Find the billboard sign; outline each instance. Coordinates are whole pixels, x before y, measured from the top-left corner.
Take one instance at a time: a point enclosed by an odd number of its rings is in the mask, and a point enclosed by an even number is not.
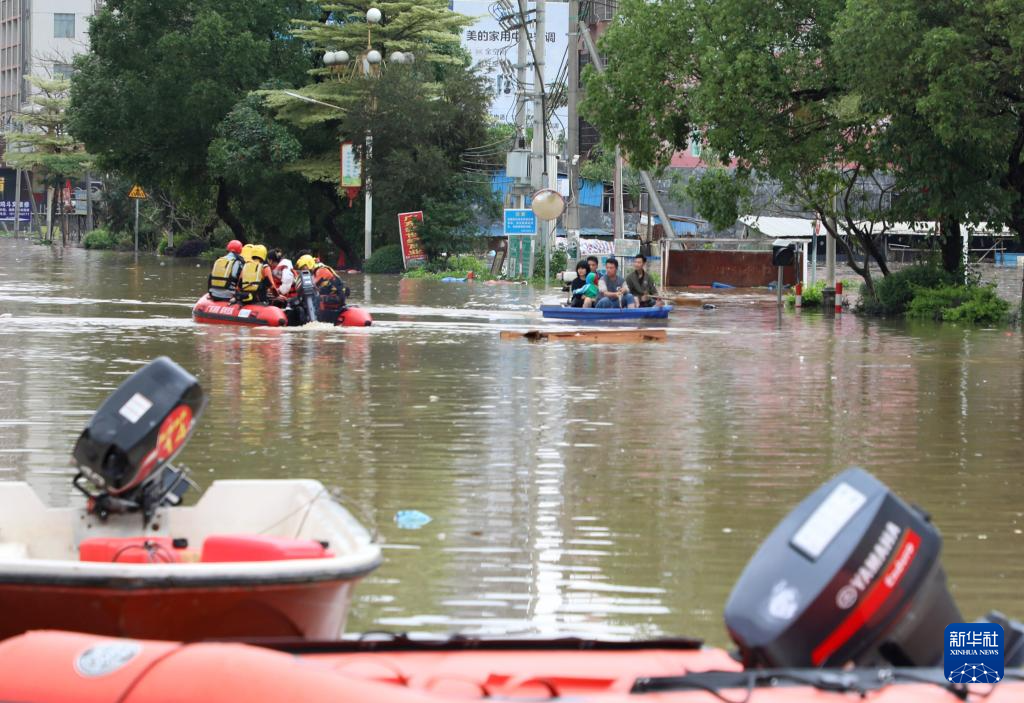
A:
[[[400,213],[398,217],[402,252],[405,268],[409,269],[409,261],[416,261],[425,262],[427,257],[422,250],[417,232],[417,223],[422,222],[424,218],[423,210],[412,212]]]
[[[461,30],[461,44],[472,57],[473,62],[489,80],[492,97],[491,114],[506,123],[514,123],[517,89],[514,65],[517,61],[518,30],[504,30],[493,12],[500,12],[500,5],[492,0],[452,0],[453,11],[473,18],[472,23]],[[550,92],[550,85],[566,60],[568,43],[568,3],[550,2],[546,4],[545,41],[545,84]],[[552,134],[563,133],[568,119],[566,107],[556,109],[550,128]],[[533,15],[533,3],[528,3],[528,21]],[[531,70],[527,70],[527,81],[532,81]]]

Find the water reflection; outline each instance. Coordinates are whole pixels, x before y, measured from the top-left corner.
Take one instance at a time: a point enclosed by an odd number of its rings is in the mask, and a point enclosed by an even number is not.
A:
[[[1015,584],[1024,574],[1024,493],[1019,476],[1024,420],[1024,348],[1016,332],[869,322],[847,315],[833,323],[814,315],[784,314],[780,327],[771,295],[728,295],[714,312],[680,308],[670,320],[667,345],[601,346],[499,342],[498,329],[536,326],[538,296],[521,286],[449,285],[384,277],[349,277],[348,284],[379,322],[369,329],[250,330],[195,325],[188,315],[207,273],[192,263],[74,250],[63,252],[0,239],[0,343],[0,478],[29,478],[54,504],[70,500],[68,453],[84,421],[121,379],[154,355],[168,354],[197,374],[211,397],[205,417],[182,459],[203,484],[220,477],[312,476],[342,488],[347,502],[365,507],[386,540],[387,563],[361,586],[351,621],[353,628],[559,632],[580,631],[608,635],[692,634],[722,643],[721,610],[733,581],[757,544],[796,501],[840,468],[858,463],[931,512],[946,538],[945,563],[966,616],[994,607],[1021,615]],[[434,518],[423,530],[399,530],[392,518],[401,509],[419,509]],[[47,271],[45,280],[26,280],[25,272]]]

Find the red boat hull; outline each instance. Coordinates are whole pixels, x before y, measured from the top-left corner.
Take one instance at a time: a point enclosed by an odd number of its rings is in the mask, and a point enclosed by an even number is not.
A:
[[[244,305],[230,304],[215,300],[206,293],[193,307],[192,314],[195,321],[201,323],[250,326],[283,327],[288,325],[287,316],[283,309],[270,305],[256,304]],[[340,326],[363,327],[371,326],[372,320],[370,313],[360,307],[348,307],[340,314],[336,324]]]
[[[354,580],[328,581],[272,584],[264,586],[234,585],[127,590],[119,588],[0,584],[0,639],[36,629],[59,628],[111,636],[190,641],[213,638],[264,637],[298,637],[306,639],[335,639],[342,633]]]
[[[193,318],[198,322],[213,324],[280,327],[288,326],[287,317],[283,309],[268,305],[256,304],[245,305],[231,304],[215,300],[206,293],[194,306],[192,312]]]

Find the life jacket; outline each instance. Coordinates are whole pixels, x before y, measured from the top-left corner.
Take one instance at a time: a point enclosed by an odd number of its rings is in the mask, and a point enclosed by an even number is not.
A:
[[[208,279],[209,292],[211,297],[220,300],[229,300],[235,295],[244,261],[234,253],[228,253],[215,261]]]
[[[319,264],[314,273],[314,280],[320,295],[321,309],[330,308],[339,308],[344,306],[346,292],[343,282],[335,270],[325,264]]]
[[[239,286],[239,292],[243,302],[247,303],[256,302],[265,302],[267,285],[265,281],[265,275],[264,270],[265,264],[261,261],[254,259],[245,263],[241,270]]]

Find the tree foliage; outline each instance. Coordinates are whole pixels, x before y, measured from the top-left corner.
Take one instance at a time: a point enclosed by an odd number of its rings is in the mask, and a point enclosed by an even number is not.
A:
[[[30,75],[27,79],[35,90],[29,102],[36,108],[24,112],[18,117],[19,131],[8,133],[4,160],[10,167],[26,169],[49,178],[54,183],[66,175],[79,176],[91,159],[83,145],[72,136],[67,127],[67,114],[69,82],[63,79],[46,79]]]
[[[159,187],[185,201],[209,205],[212,193],[217,192],[218,213],[235,229],[240,225],[227,207],[240,184],[211,172],[209,149],[223,120],[248,93],[270,81],[299,82],[310,62],[303,43],[287,33],[291,20],[308,9],[303,0],[108,0],[90,21],[90,51],[76,58],[71,88],[70,127],[95,155],[104,169],[117,171],[152,188]]]
[[[1020,109],[1023,0],[943,0],[931,4],[910,0],[788,0],[778,3],[750,0],[647,3],[643,0],[623,0],[620,18],[601,39],[609,68],[604,75],[588,72],[585,114],[601,129],[605,143],[623,143],[632,163],[640,167],[666,166],[673,152],[686,147],[695,132],[728,164],[735,158],[737,178],[769,179],[779,184],[781,194],[818,215],[872,291],[870,263],[888,273],[879,243],[888,226],[896,219],[939,219],[947,233],[946,266],[958,266],[959,223],[1001,219],[1017,194],[1009,185],[1020,164]],[[714,188],[718,214],[730,191]],[[707,190],[727,184],[717,175]],[[1001,160],[1002,174],[993,172]]]

